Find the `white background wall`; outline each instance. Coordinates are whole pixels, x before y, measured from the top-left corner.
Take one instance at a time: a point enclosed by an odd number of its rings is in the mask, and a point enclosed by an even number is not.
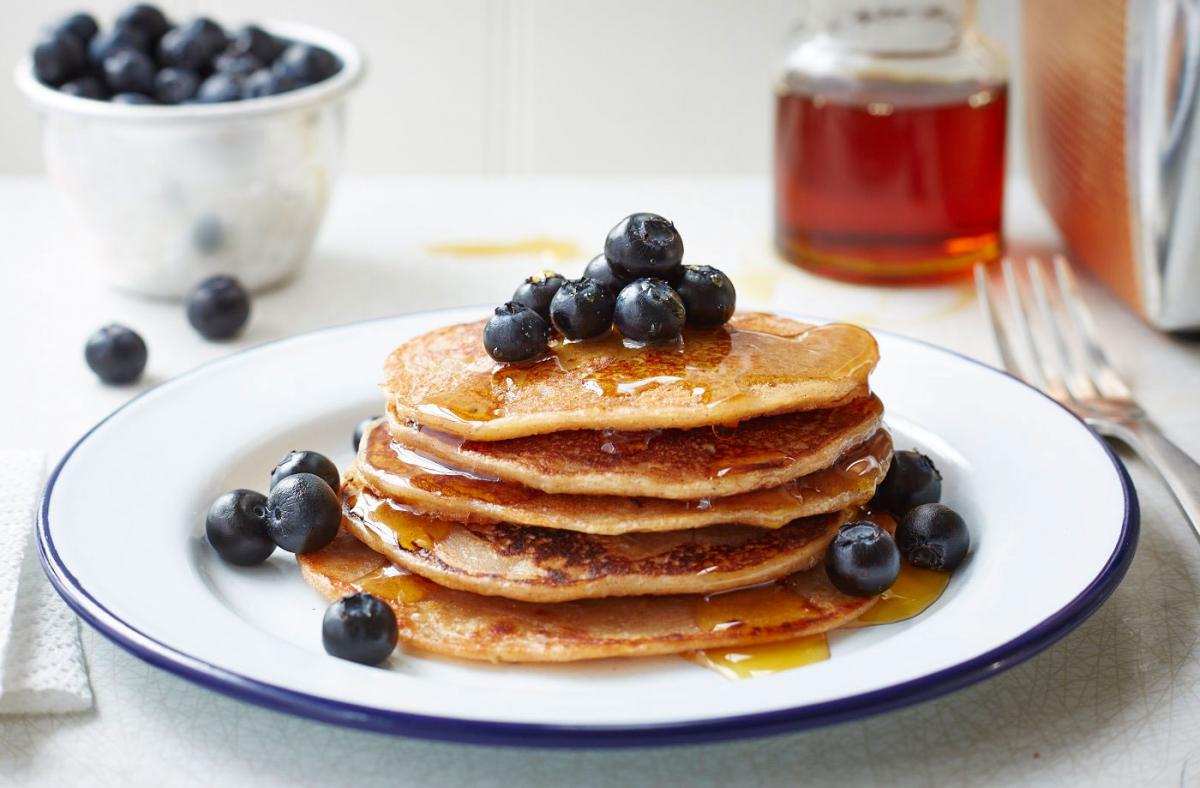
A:
[[[360,45],[370,59],[368,79],[352,100],[347,169],[357,173],[758,173],[769,167],[774,66],[785,34],[805,10],[803,0],[296,0],[164,0],[160,5],[176,18],[203,12],[230,26],[242,20],[292,19],[333,29]],[[40,25],[78,7],[87,7],[107,23],[126,0],[0,0],[0,67],[9,68],[27,50]],[[41,171],[37,116],[6,77],[0,80],[0,173],[28,173]],[[981,0],[981,26],[1016,54],[1019,0]],[[1014,102],[1013,125],[1019,121],[1019,101]],[[1019,166],[1023,158],[1018,150],[1009,160]]]

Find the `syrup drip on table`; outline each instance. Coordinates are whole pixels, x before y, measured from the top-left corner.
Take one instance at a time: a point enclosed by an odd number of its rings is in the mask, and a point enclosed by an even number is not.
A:
[[[874,343],[863,329],[840,324],[807,327],[796,336],[786,337],[727,325],[712,329],[688,329],[678,345],[630,347],[615,331],[605,338],[583,342],[552,340],[549,356],[526,366],[481,363],[455,392],[431,397],[415,407],[426,415],[460,423],[488,422],[504,415],[507,406],[532,386],[561,386],[564,377],[574,381],[590,395],[605,398],[635,397],[665,387],[682,389],[696,403],[712,406],[737,398],[745,386],[781,384],[801,379],[839,379],[856,376],[877,358]]]

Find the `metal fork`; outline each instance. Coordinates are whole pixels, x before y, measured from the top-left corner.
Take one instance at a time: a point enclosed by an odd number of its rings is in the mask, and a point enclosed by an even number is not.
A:
[[[1064,256],[1054,255],[1052,276],[1043,260],[1029,256],[1023,270],[1006,258],[1001,261],[1001,284],[993,285],[983,264],[977,264],[974,272],[979,299],[1004,365],[1010,373],[1038,387],[1077,414],[1099,434],[1126,443],[1161,474],[1200,540],[1200,465],[1162,434],[1135,400],[1129,387],[1115,372],[1099,342],[1095,322],[1080,295],[1078,284]],[[1008,301],[1008,318],[1001,319],[1002,302]]]

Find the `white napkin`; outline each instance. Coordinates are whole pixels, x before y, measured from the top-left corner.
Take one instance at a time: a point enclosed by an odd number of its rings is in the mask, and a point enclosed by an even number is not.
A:
[[[80,642],[77,618],[53,590],[40,565],[34,534],[35,509],[45,470],[45,457],[41,452],[0,451],[0,713],[59,713],[86,710],[92,706],[92,695]]]

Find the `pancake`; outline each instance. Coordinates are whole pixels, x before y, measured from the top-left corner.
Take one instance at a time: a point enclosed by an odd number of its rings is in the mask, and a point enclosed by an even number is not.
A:
[[[712,593],[768,582],[815,565],[849,513],[839,512],[798,520],[777,530],[735,525],[718,525],[681,531],[605,536],[505,523],[483,524],[458,523],[408,511],[351,476],[343,487],[344,527],[363,543],[405,569],[447,587],[482,594],[536,602],[554,602],[588,598],[689,593]]]
[[[779,529],[796,519],[863,505],[868,502],[890,466],[892,443],[886,430],[880,429],[869,440],[840,456],[832,466],[774,487],[723,497],[689,501],[626,496],[551,494],[515,483],[468,474],[394,444],[387,425],[378,421],[363,437],[354,470],[370,487],[415,510],[449,520],[468,522],[506,522],[599,534],[668,531],[728,523]]]
[[[681,346],[626,347],[619,334],[588,342],[553,341],[549,357],[525,366],[499,365],[488,356],[482,342],[483,321],[441,328],[410,340],[393,351],[385,365],[385,388],[396,416],[472,440],[494,441],[568,430],[619,430],[682,429],[738,422],[763,415],[826,408],[847,400],[862,390],[879,357],[875,339],[861,327],[842,324],[814,326],[763,313],[737,314],[725,327],[686,330]]]
[[[400,413],[389,412],[390,428],[396,443],[450,466],[481,476],[514,482],[550,493],[641,496],[686,500],[720,497],[776,486],[828,467],[850,449],[863,443],[882,426],[883,406],[876,396],[870,395],[837,408],[767,416],[744,421],[735,428],[710,427],[688,430],[617,432],[609,430],[573,430],[502,441],[469,441],[401,420]]]
[[[869,609],[877,599],[844,596],[830,584],[821,566],[771,584],[712,596],[686,595],[626,597],[545,604],[518,601],[445,588],[401,569],[344,531],[324,550],[295,556],[307,581],[330,601],[363,590],[386,601],[396,613],[400,639],[405,645],[448,656],[500,662],[557,662],[607,657],[633,657],[773,642],[823,632],[845,625]]]

